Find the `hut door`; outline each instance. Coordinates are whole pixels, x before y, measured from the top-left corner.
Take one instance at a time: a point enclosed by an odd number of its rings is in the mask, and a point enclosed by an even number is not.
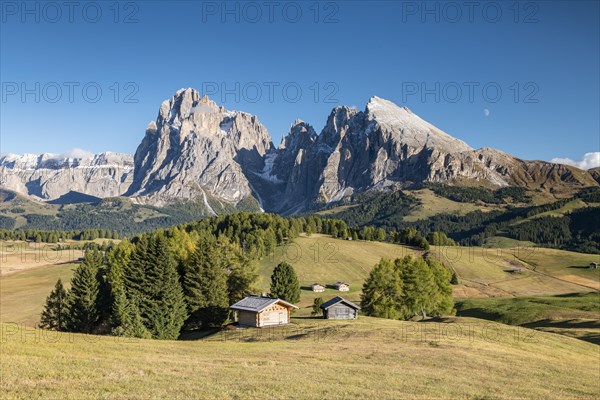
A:
[[[279,324],[283,324],[287,322],[284,319],[284,314],[283,312],[279,312]]]

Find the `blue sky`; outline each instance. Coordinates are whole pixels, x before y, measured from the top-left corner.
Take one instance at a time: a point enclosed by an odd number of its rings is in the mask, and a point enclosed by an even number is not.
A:
[[[297,117],[310,123],[320,132],[331,109],[338,104],[362,108],[374,94],[408,107],[438,127],[476,147],[494,147],[523,158],[549,160],[557,156],[580,160],[585,153],[600,151],[599,3],[595,1],[527,2],[482,2],[472,10],[467,2],[346,1],[332,2],[280,2],[271,9],[263,2],[164,2],[158,1],[81,3],[71,11],[62,3],[28,2],[25,10],[20,2],[2,2],[0,75],[2,83],[1,116],[1,152],[63,153],[75,147],[95,152],[110,151],[133,153],[143,136],[146,125],[156,117],[160,103],[184,86],[212,92],[212,97],[219,104],[258,115],[277,144]]]

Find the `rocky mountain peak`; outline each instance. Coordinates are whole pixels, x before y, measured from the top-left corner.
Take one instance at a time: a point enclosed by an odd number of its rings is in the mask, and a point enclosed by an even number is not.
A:
[[[156,122],[148,127],[146,136],[136,151],[134,180],[128,194],[144,202],[163,203],[175,198],[192,199],[200,197],[205,200],[213,196],[234,204],[253,195],[245,173],[251,171],[260,171],[264,166],[264,157],[272,148],[271,138],[267,130],[260,122],[257,117],[243,112],[231,111],[219,106],[206,96],[202,97],[197,90],[189,88],[178,90],[170,100],[166,100],[161,104]]]
[[[318,136],[312,126],[298,119],[292,125],[288,134],[283,137],[279,149],[286,149],[291,150],[305,147],[310,145],[315,142]]]
[[[496,187],[513,185],[551,191],[558,187],[570,190],[597,185],[600,180],[598,171],[583,171],[570,166],[518,159],[504,152],[487,148],[476,150],[425,121],[410,110],[378,97],[371,97],[363,111],[344,106],[333,107],[322,130],[318,135],[310,124],[300,120],[295,121],[277,149],[272,144],[269,133],[256,116],[244,112],[228,110],[192,88],[178,90],[173,97],[161,103],[156,120],[150,122],[134,157],[112,153],[93,155],[79,152],[57,156],[50,154],[7,155],[0,158],[0,186],[38,198],[52,200],[73,191],[99,197],[126,195],[139,202],[160,205],[187,199],[204,204],[207,215],[237,208],[272,211],[287,214],[303,212],[318,205],[341,201],[356,193],[380,190],[391,190],[426,181]]]

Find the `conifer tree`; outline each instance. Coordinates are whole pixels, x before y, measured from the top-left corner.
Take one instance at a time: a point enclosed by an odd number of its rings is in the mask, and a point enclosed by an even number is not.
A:
[[[276,297],[291,303],[295,303],[299,301],[300,297],[300,285],[298,277],[292,266],[286,262],[282,262],[276,266],[271,276],[271,287],[270,285],[271,296]]]
[[[240,253],[236,265],[233,265],[227,279],[227,283],[229,296],[229,301],[230,305],[240,300],[249,295],[255,294],[259,292],[259,289],[254,285],[259,277],[257,263],[253,260],[246,257]]]
[[[123,282],[127,290],[127,294],[130,298],[135,296],[141,297],[143,290],[145,276],[146,272],[148,251],[148,236],[143,236],[135,243],[135,247],[128,258],[128,262],[123,264]]]
[[[89,333],[93,331],[99,321],[98,302],[99,285],[97,280],[98,268],[95,263],[96,259],[96,255],[89,255],[87,251],[83,261],[77,268],[74,273],[71,283],[71,289],[69,292],[69,315],[67,327],[70,331]]]
[[[177,339],[181,329],[187,317],[187,312],[182,288],[180,283],[175,261],[170,249],[169,243],[162,233],[156,233],[148,239],[143,258],[134,252],[137,258],[136,263],[141,263],[140,268],[144,273],[138,283],[139,287],[131,297],[139,301],[140,314],[146,326],[154,338],[161,339]],[[133,256],[130,264],[134,263]]]
[[[112,334],[116,336],[121,336],[143,338],[151,338],[151,334],[146,327],[143,322],[136,302],[128,300],[123,289],[117,289],[114,296],[112,319]]]
[[[143,324],[137,304],[127,297],[127,292],[124,281],[124,272],[129,264],[134,247],[126,238],[116,246],[106,253],[106,261],[108,269],[107,280],[110,287],[111,319],[112,334],[118,336],[124,336],[145,338],[149,338],[150,334]]]
[[[47,298],[44,310],[43,310],[39,326],[41,328],[60,331],[64,331],[66,328],[66,320],[68,316],[68,294],[64,287],[60,278],[56,282],[54,289]]]
[[[187,322],[188,327],[193,328],[222,325],[227,319],[229,312],[228,282],[225,269],[227,262],[227,240],[217,243],[213,240],[202,236],[196,245],[196,249],[184,266],[183,288],[190,317]]]

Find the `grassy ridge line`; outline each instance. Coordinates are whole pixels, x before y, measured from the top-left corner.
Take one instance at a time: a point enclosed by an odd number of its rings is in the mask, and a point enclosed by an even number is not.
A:
[[[439,324],[393,321],[362,317],[354,322],[294,319],[295,326],[302,331],[320,330],[328,333],[316,338],[312,335],[289,337],[285,340],[244,343],[235,341],[212,342],[208,341],[179,342],[137,340],[128,342],[112,337],[94,337],[76,334],[49,340],[41,330],[30,330],[25,334],[11,325],[2,325],[2,380],[0,387],[5,399],[40,398],[84,399],[89,398],[151,398],[294,399],[403,398],[430,399],[492,398],[501,399],[596,398],[600,373],[597,367],[597,346],[561,336],[471,319],[454,319],[454,323]]]

